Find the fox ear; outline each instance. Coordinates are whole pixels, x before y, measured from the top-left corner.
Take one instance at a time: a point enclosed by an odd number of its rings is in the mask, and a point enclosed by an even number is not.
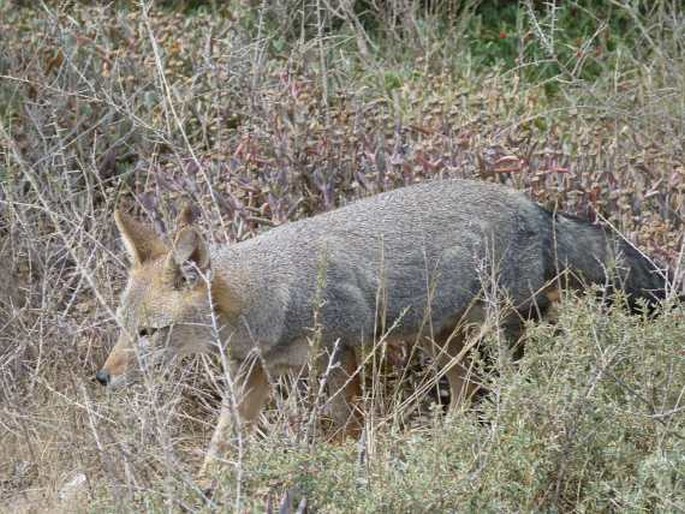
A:
[[[141,264],[151,259],[161,256],[168,252],[168,248],[154,230],[149,226],[138,221],[132,217],[117,209],[114,214],[114,218],[130,258],[133,264]]]
[[[198,278],[198,272],[204,273],[210,268],[210,259],[207,245],[199,231],[193,227],[185,226],[178,231],[174,241],[173,248],[169,258],[168,265],[171,271],[188,283],[194,283]]]
[[[173,252],[175,262],[179,265],[189,262],[196,265],[199,269],[203,271],[207,269],[209,265],[209,254],[207,246],[202,236],[196,228],[192,227],[183,227],[177,234],[175,238]]]

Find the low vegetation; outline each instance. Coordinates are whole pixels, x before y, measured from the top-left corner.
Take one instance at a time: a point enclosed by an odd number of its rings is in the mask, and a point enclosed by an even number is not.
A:
[[[165,233],[185,198],[201,207],[200,223],[214,242],[236,243],[271,227],[331,209],[362,196],[424,180],[464,177],[507,183],[545,205],[609,225],[682,278],[685,186],[685,11],[678,1],[469,2],[391,1],[149,2],[0,2],[0,253],[5,267],[0,277],[0,510],[15,512],[265,511],[366,512],[532,512],[674,512],[685,510],[685,322],[683,306],[670,300],[659,317],[628,315],[619,303],[605,308],[589,297],[564,299],[555,320],[530,326],[523,360],[512,364],[493,330],[483,341],[483,366],[491,391],[472,410],[444,416],[444,387],[421,352],[369,362],[363,408],[368,414],[364,437],[337,445],[303,437],[309,421],[311,395],[306,377],[284,379],[257,432],[240,439],[211,499],[193,481],[220,402],[213,376],[221,374],[219,362],[194,357],[126,391],[107,395],[92,378],[112,346],[116,331],[115,310],[126,267],[111,215],[115,205],[124,204]]]

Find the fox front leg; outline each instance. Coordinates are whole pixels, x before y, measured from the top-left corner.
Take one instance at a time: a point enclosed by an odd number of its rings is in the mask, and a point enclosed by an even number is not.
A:
[[[267,375],[259,361],[255,360],[251,364],[248,369],[238,375],[236,382],[236,397],[237,403],[234,409],[230,398],[224,398],[216,427],[198,477],[198,483],[205,490],[212,490],[216,485],[216,481],[219,477],[222,465],[230,449],[230,444],[236,429],[240,431],[244,428],[251,429],[269,394],[269,384]],[[237,413],[239,420],[235,419]]]

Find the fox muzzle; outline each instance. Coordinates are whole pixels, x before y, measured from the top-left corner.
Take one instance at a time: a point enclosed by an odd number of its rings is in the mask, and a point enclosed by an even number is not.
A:
[[[103,369],[103,370],[98,371],[95,376],[97,380],[101,385],[105,386],[109,385],[111,377],[109,372],[108,371]]]

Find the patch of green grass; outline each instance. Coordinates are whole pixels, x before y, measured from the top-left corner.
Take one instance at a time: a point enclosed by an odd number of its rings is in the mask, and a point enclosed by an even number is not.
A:
[[[244,467],[246,499],[257,491],[297,491],[318,512],[347,512],[516,511],[672,511],[685,507],[685,420],[682,394],[685,386],[685,360],[682,354],[682,335],[685,324],[682,308],[665,314],[655,321],[646,321],[617,309],[604,315],[594,300],[565,302],[557,325],[542,324],[532,327],[519,370],[494,379],[493,391],[475,412],[457,414],[421,430],[400,432],[386,429],[375,431],[373,445],[363,446],[350,442],[338,448],[320,444],[312,448],[293,446],[273,436],[253,443]]]

